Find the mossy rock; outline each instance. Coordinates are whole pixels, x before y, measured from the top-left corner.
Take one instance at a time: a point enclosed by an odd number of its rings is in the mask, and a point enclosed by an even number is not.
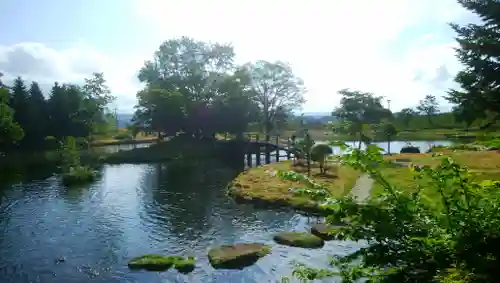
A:
[[[194,270],[195,266],[195,257],[190,257],[186,258],[179,256],[166,256],[154,254],[148,254],[132,259],[128,264],[129,269],[142,269],[150,271],[165,271],[173,267],[182,273],[188,273]]]
[[[212,266],[217,269],[242,269],[245,267],[250,266],[257,262],[260,258],[270,253],[270,247],[266,245],[258,243],[241,243],[243,244],[224,245],[210,249],[208,253],[209,260]]]
[[[321,224],[316,224],[311,227],[311,234],[312,234],[326,241],[333,240],[334,240],[336,235],[337,230],[335,226],[332,226],[327,224],[319,223]]]
[[[319,237],[309,233],[305,232],[283,232],[274,236],[274,241],[281,245],[285,245],[294,247],[309,248],[320,248],[324,246],[324,241]]]

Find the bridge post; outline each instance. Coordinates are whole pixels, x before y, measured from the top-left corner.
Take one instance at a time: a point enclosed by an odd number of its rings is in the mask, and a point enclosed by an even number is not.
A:
[[[271,158],[270,149],[271,151],[270,142],[268,141],[266,141],[266,145],[265,160],[266,164],[270,164],[271,162]]]
[[[259,149],[256,152],[256,166],[260,166],[261,164],[261,154],[259,140],[259,134],[257,134],[256,137],[256,144],[255,142],[256,147],[255,148]]]
[[[251,150],[250,153],[247,149],[246,154],[246,161],[247,165],[249,168],[252,167],[252,154]]]
[[[288,149],[286,153],[287,159],[288,160],[292,159],[291,158],[291,153],[292,147],[290,139],[288,139],[287,142],[287,149]]]
[[[280,160],[280,154],[279,139],[279,135],[277,135],[276,138],[276,162],[279,162]]]

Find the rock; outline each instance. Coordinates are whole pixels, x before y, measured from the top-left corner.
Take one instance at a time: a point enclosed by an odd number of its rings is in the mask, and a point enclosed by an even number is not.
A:
[[[323,224],[321,223],[319,224],[315,224],[315,225],[311,227],[311,234],[312,234],[326,241],[332,240],[335,239],[335,234],[334,234],[336,231],[335,227],[327,224]]]
[[[144,269],[150,271],[166,271],[172,267],[176,268],[179,272],[184,273],[188,273],[194,270],[195,266],[195,257],[189,257],[186,259],[180,256],[167,256],[152,254],[148,254],[132,259],[128,264],[129,269]]]
[[[279,244],[296,247],[309,248],[320,248],[324,246],[324,241],[319,237],[309,233],[305,232],[283,232],[274,236],[274,240]]]
[[[266,245],[258,243],[241,243],[243,244],[224,245],[210,249],[208,253],[209,260],[212,266],[217,269],[243,269],[243,268],[254,264],[257,260],[266,255],[270,252],[270,247]]]

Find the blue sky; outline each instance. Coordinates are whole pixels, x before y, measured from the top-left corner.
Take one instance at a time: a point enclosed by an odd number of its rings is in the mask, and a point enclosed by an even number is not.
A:
[[[130,112],[135,102],[135,93],[141,86],[135,76],[145,60],[149,59],[162,41],[185,35],[201,40],[233,43],[238,64],[258,60],[281,60],[289,62],[297,75],[304,79],[307,90],[304,112],[330,111],[339,103],[338,89],[347,88],[372,92],[390,99],[393,110],[414,106],[427,94],[444,95],[447,89],[454,86],[452,77],[461,68],[454,56],[454,34],[446,23],[451,22],[467,23],[475,19],[453,0],[383,0],[379,1],[363,0],[270,1],[190,0],[179,1],[157,0],[43,0],[1,0],[0,5],[0,72],[4,72],[6,81],[19,75],[28,80],[36,80],[48,87],[55,81],[73,82],[78,83],[95,70],[104,72],[112,91],[119,99],[114,103],[120,112]]]

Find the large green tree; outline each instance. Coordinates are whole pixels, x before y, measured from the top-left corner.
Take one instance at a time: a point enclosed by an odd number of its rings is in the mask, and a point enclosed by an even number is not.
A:
[[[172,130],[177,130],[196,137],[211,136],[217,131],[241,131],[246,128],[251,106],[249,96],[253,94],[248,87],[248,78],[243,71],[235,67],[233,63],[234,53],[232,47],[228,45],[214,44],[198,41],[185,37],[165,41],[156,52],[152,60],[147,61],[139,73],[139,80],[146,84],[146,89],[138,93],[139,103],[136,108],[135,119],[141,126],[151,127],[156,131],[164,131],[168,129],[169,134],[173,134]],[[172,117],[166,120],[165,115],[171,115],[183,123],[172,124]],[[174,98],[175,103],[166,103]],[[174,114],[165,113],[170,112]]]
[[[243,66],[250,76],[250,85],[256,94],[255,101],[259,106],[262,116],[265,132],[269,133],[273,128],[279,115],[300,108],[305,101],[304,97],[305,89],[302,80],[294,74],[291,66],[281,61],[271,62],[261,60],[254,63],[248,63]]]
[[[457,34],[457,40],[460,46],[457,50],[457,58],[466,67],[456,75],[455,81],[460,84],[461,89],[455,89],[450,91],[447,99],[451,102],[457,105],[456,109],[458,115],[469,121],[473,119],[485,118],[489,116],[493,117],[493,122],[500,118],[500,97],[499,93],[500,83],[500,16],[499,4],[497,0],[483,0],[479,1],[457,0],[463,7],[477,15],[482,21],[476,24],[471,23],[466,25],[450,24]]]
[[[0,151],[4,151],[14,142],[22,139],[24,135],[23,129],[21,127],[14,119],[14,111],[10,108],[8,104],[9,100],[9,92],[7,88],[0,87]]]

